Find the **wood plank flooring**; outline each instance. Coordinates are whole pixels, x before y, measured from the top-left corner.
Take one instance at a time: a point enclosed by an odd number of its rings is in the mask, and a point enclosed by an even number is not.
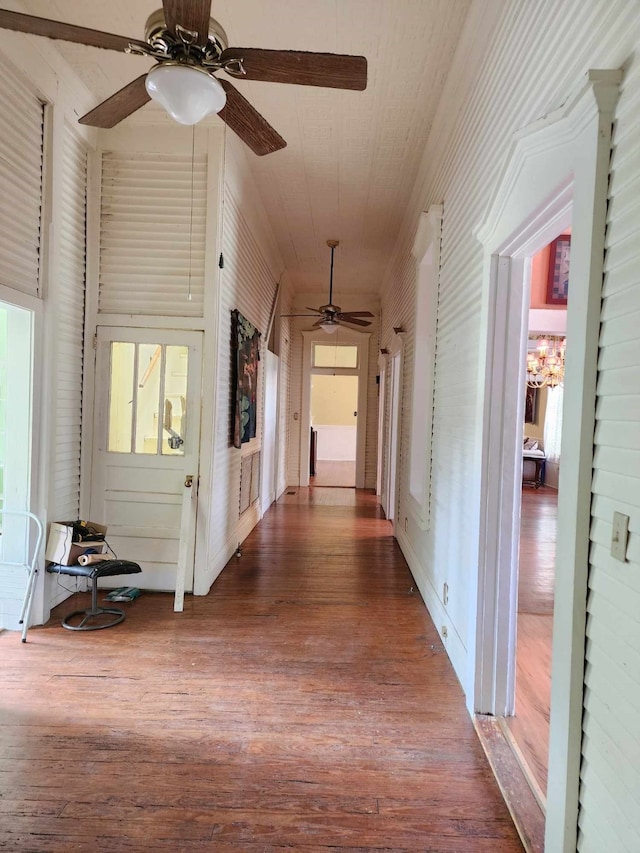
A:
[[[154,851],[302,851],[428,851],[432,853],[510,853],[523,850],[465,708],[462,692],[404,561],[372,495],[349,490],[313,488],[283,496],[244,543],[241,557],[233,557],[207,597],[186,597],[184,614],[173,614],[173,595],[146,593],[128,605],[126,622],[105,631],[72,634],[59,626],[60,615],[75,608],[80,595],[63,603],[47,626],[30,630],[26,646],[15,633],[0,634],[0,849],[20,853]]]
[[[552,628],[554,599],[555,554],[558,492],[554,489],[542,487],[538,490],[523,489],[522,502],[518,594],[516,685],[516,715],[507,719],[507,725],[533,777],[540,799],[544,802],[547,787],[551,678]]]
[[[355,487],[356,481],[356,462],[345,461],[318,460],[315,467],[316,475],[310,478],[310,485],[330,487]]]

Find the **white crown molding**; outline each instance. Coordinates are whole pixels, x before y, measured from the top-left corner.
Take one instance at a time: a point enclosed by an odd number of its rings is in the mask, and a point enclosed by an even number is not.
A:
[[[514,212],[514,199],[517,195],[516,187],[526,180],[530,187],[530,208],[543,206],[545,199],[540,196],[541,189],[552,183],[558,186],[567,185],[567,176],[573,172],[573,144],[588,122],[598,115],[604,119],[612,115],[622,77],[622,70],[590,70],[562,106],[515,133],[506,171],[492,202],[488,215],[474,230],[474,236],[492,252],[503,253],[510,236],[505,230],[505,223],[522,220]],[[540,181],[536,173],[550,151],[554,152],[554,171],[558,176],[556,181]]]

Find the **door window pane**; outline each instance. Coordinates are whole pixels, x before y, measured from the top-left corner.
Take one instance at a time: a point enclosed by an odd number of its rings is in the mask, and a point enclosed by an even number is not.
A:
[[[329,367],[352,368],[354,369],[358,367],[358,346],[336,345],[327,345],[315,344],[313,348],[313,367]]]
[[[138,344],[136,401],[135,414],[135,452],[141,454],[158,454],[160,382],[162,366],[162,346],[153,344]]]
[[[108,450],[112,452],[128,453],[132,452],[132,410],[134,398],[134,370],[135,344],[123,342],[112,342],[111,347],[111,365],[109,411]]]
[[[174,455],[183,456],[186,437],[186,406],[188,371],[188,346],[117,342],[112,342],[111,349],[110,405],[109,411],[108,451],[149,455]]]
[[[162,455],[184,455],[184,445],[187,433],[186,412],[187,383],[188,371],[188,346],[166,346],[165,351],[164,391],[162,446]]]

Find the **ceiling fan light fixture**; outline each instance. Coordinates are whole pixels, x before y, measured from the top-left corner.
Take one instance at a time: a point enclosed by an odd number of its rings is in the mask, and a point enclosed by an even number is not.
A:
[[[334,334],[337,330],[339,325],[336,320],[325,320],[318,325],[324,331],[329,334]]]
[[[185,125],[194,125],[212,113],[218,113],[226,104],[226,93],[220,82],[207,71],[196,66],[180,63],[163,63],[156,66],[148,73],[145,84],[147,92],[151,98],[161,104],[170,116],[179,123]]]

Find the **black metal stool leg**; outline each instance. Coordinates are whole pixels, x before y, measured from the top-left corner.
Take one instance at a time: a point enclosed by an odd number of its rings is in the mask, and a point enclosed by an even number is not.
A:
[[[125,620],[125,611],[119,608],[104,608],[98,606],[97,597],[98,593],[97,584],[97,577],[92,578],[92,591],[91,608],[86,610],[79,610],[71,613],[64,617],[62,624],[66,629],[77,631],[85,631],[96,630],[111,627]],[[90,619],[102,616],[104,614],[110,615],[116,617],[98,624],[87,624]],[[84,617],[78,625],[69,624],[70,619],[82,614]]]

